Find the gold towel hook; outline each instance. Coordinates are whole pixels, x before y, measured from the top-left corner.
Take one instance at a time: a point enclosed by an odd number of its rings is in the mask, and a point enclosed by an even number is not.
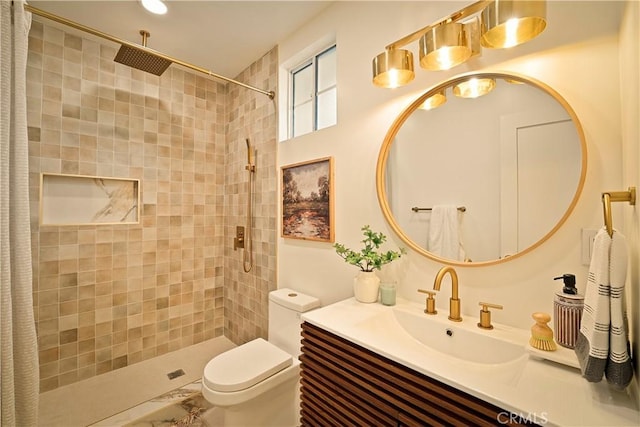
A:
[[[602,197],[604,220],[606,229],[609,235],[613,236],[613,229],[611,209],[611,202],[629,202],[630,205],[636,205],[636,186],[630,186],[627,191],[607,192],[602,193]]]

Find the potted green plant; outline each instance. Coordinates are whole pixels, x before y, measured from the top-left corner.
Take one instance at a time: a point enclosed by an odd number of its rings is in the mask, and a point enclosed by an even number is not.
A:
[[[391,250],[385,251],[380,250],[381,245],[387,240],[384,234],[372,231],[369,225],[365,225],[361,229],[365,238],[361,241],[364,247],[359,251],[352,250],[339,243],[335,243],[334,246],[337,254],[349,264],[359,267],[360,271],[354,280],[354,293],[357,300],[361,302],[369,303],[377,301],[380,280],[375,273],[375,270],[379,270],[382,266],[400,258],[405,250],[395,251]]]

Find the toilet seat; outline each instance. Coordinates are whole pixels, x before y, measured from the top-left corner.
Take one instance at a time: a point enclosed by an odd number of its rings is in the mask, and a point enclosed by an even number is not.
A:
[[[269,377],[292,365],[293,361],[292,356],[274,345],[261,338],[256,339],[232,349],[213,358],[206,366],[204,370],[203,382],[210,390],[221,392],[235,392],[249,388]]]

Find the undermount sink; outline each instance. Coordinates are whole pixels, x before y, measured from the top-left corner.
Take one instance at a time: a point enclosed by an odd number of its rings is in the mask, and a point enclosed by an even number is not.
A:
[[[446,314],[428,315],[411,305],[399,305],[393,308],[394,317],[400,326],[412,337],[427,347],[440,353],[466,361],[483,364],[501,364],[513,361],[526,355],[526,338],[519,334],[510,335],[510,331],[490,330],[484,330],[477,327],[477,319],[463,319],[462,323],[448,321]]]

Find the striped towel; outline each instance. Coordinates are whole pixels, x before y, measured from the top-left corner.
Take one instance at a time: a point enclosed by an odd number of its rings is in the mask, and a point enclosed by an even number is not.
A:
[[[628,251],[625,238],[620,233],[614,232],[611,246],[610,257],[610,307],[611,323],[609,347],[609,358],[605,370],[607,381],[616,388],[622,389],[626,387],[632,379],[633,373],[632,361],[630,357],[630,346],[628,338],[628,327],[624,294],[624,289],[626,278],[628,258]]]
[[[599,382],[605,373],[608,382],[615,388],[624,389],[629,383],[633,375],[633,370],[629,352],[628,332],[624,300],[624,288],[626,277],[628,258],[625,237],[615,230],[611,238],[604,227],[597,234],[594,242],[593,253],[588,276],[583,315],[575,349],[583,375],[589,382]]]

